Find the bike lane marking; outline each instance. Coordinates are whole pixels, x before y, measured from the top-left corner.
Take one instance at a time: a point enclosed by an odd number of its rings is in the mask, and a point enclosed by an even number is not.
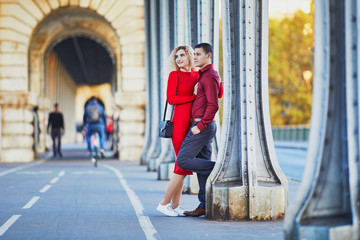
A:
[[[0,228],[0,236],[2,236],[16,221],[20,216],[21,218],[21,215],[14,215],[4,223]]]
[[[52,186],[53,185],[47,185],[45,186],[38,192],[43,193],[44,193],[49,190]]]
[[[60,178],[64,176],[65,174],[65,170],[64,172],[63,170],[59,172],[58,176],[53,178],[50,182],[51,183],[46,185],[38,192],[43,193],[44,193],[49,190],[52,186],[51,184],[54,184],[60,180]]]
[[[30,209],[40,198],[40,196],[35,196],[21,209]]]
[[[65,175],[65,171],[61,170],[63,171],[59,171],[61,172],[57,175],[60,177],[64,176]]]
[[[144,215],[143,212],[144,208],[142,205],[140,200],[133,190],[128,185],[126,180],[123,176],[120,170],[117,169],[109,165],[105,164],[100,164],[103,166],[109,169],[115,173],[118,178],[118,179],[126,192],[135,211],[140,225],[145,233],[146,239],[151,240],[159,239],[158,235],[157,237],[157,232],[151,221],[149,217]]]
[[[60,178],[58,177],[53,178],[50,182],[51,184],[55,184]]]
[[[42,164],[43,162],[44,164],[45,160],[40,160],[40,161],[33,163],[27,164],[17,167],[1,172],[0,173],[0,177],[4,176],[10,173],[21,170],[27,168]]]
[[[14,215],[6,221],[1,227],[0,225],[0,237],[4,235],[7,230],[22,216],[20,215]],[[11,169],[8,170],[0,173],[0,177],[10,173],[26,168],[38,165],[43,163],[46,160],[42,160],[40,161],[32,164],[28,164]],[[21,209],[30,209],[40,198],[40,196],[35,196]],[[56,183],[60,178],[61,177],[65,175],[65,171],[62,170],[58,175],[58,177],[56,177],[49,182],[51,183]],[[40,193],[44,193],[53,186],[48,184],[43,187],[40,191]]]

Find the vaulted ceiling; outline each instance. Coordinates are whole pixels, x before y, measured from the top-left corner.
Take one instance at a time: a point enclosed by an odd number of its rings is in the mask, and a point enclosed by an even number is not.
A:
[[[111,83],[113,78],[114,66],[110,57],[106,49],[100,44],[90,38],[82,37],[72,37],[62,41],[55,46],[54,50],[74,80],[76,85],[96,85],[104,83]]]

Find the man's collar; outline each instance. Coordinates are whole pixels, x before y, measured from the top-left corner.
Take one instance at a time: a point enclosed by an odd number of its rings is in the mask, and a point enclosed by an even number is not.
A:
[[[213,64],[211,63],[209,64],[203,68],[198,71],[202,73],[204,72],[212,68],[213,68]]]

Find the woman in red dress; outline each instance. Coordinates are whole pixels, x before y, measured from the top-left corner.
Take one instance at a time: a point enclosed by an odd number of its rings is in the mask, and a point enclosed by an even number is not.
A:
[[[168,79],[167,94],[167,100],[169,104],[174,105],[174,114],[172,119],[173,125],[173,132],[172,141],[176,156],[178,155],[181,145],[189,130],[191,125],[190,121],[192,104],[196,96],[194,93],[194,87],[197,83],[199,78],[199,73],[195,70],[193,50],[190,46],[180,46],[175,48],[170,55],[170,62],[173,71],[170,74]],[[170,180],[162,202],[158,205],[157,210],[169,216],[186,216],[183,214],[184,209],[179,205],[183,187],[184,177],[193,173],[177,166],[177,163],[175,162],[174,174]]]

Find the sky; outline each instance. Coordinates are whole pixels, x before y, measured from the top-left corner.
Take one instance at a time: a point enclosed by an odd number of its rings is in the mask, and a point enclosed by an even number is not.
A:
[[[269,17],[272,18],[277,18],[287,14],[291,14],[297,10],[297,9],[301,9],[305,12],[310,12],[310,6],[311,0],[269,0]]]

